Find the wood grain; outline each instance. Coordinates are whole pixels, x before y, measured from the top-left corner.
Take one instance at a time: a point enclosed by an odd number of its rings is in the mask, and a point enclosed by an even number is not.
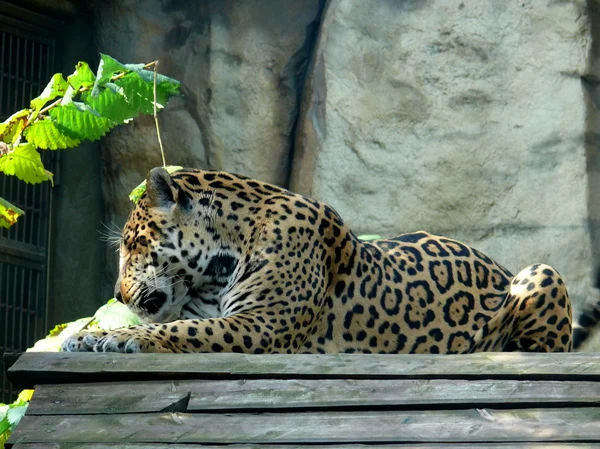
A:
[[[28,411],[29,415],[60,414],[113,414],[170,411],[190,412],[209,411],[270,411],[295,409],[312,410],[395,408],[427,409],[488,407],[501,408],[520,408],[540,406],[600,406],[600,383],[595,382],[488,380],[437,380],[385,379],[381,380],[295,379],[260,379],[256,380],[202,380],[93,383],[95,384],[38,385]]]
[[[198,354],[109,354],[87,353],[24,353],[8,371],[9,380],[18,388],[31,388],[36,384],[171,379],[246,379],[257,378],[374,379],[397,378],[428,379],[484,379],[579,380],[600,381],[600,354],[586,353],[554,354],[508,353],[481,353],[466,355],[372,355],[366,354],[294,355]]]
[[[472,443],[465,444],[459,443],[437,444],[383,444],[371,445],[357,444],[323,445],[309,445],[310,449],[377,449],[381,448],[390,449],[596,449],[600,448],[600,443],[512,443],[508,444]],[[257,449],[306,449],[307,445],[255,445],[235,444],[224,446],[215,446],[200,444],[140,443],[114,445],[102,443],[29,443],[13,445],[10,449],[129,449]]]
[[[25,416],[11,437],[11,443],[79,443],[83,442],[112,443],[189,443],[222,444],[236,443],[269,444],[415,443],[420,442],[436,443],[451,442],[455,443],[544,442],[600,442],[600,408],[556,409],[490,410],[398,411],[366,412],[250,414],[196,414],[174,413],[107,415],[55,415]]]
[[[294,449],[308,445],[321,449],[380,447],[403,449],[530,448],[600,448],[600,354],[581,353],[559,354],[488,353],[454,356],[418,355],[275,355],[212,354],[94,354],[26,353],[8,370],[12,379],[22,386],[38,385],[26,416],[17,427],[7,446],[16,449],[105,449],[109,447],[175,449],[229,445],[234,449]]]

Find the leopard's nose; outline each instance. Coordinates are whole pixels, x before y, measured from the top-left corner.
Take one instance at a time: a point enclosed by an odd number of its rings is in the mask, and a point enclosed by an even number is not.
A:
[[[116,289],[114,295],[115,299],[120,302],[123,303],[123,299],[121,293],[120,294],[120,289]]]

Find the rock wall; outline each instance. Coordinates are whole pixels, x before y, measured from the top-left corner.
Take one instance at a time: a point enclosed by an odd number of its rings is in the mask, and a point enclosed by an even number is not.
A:
[[[484,250],[515,271],[539,260],[552,264],[567,278],[574,296],[582,296],[589,286],[592,257],[588,219],[585,134],[587,109],[579,75],[585,73],[590,42],[590,31],[584,2],[520,2],[465,1],[453,2],[331,0],[325,13],[305,95],[294,160],[291,188],[329,202],[360,232],[389,235],[423,228],[456,237]]]
[[[593,22],[595,1],[504,2],[493,0],[328,0],[207,0],[199,3],[171,0],[110,0],[95,4],[95,32],[97,49],[126,62],[160,60],[161,71],[183,81],[186,97],[172,102],[159,118],[169,163],[225,169],[279,184],[332,204],[358,233],[394,234],[423,229],[456,237],[490,254],[514,272],[538,260],[554,265],[564,276],[576,303],[586,298],[598,254],[591,242],[600,216],[596,135],[599,127],[594,102],[596,63]],[[127,194],[160,159],[152,120],[142,119],[111,133],[104,141],[105,168],[104,177],[108,220],[122,224],[129,209]],[[582,87],[581,76],[591,79],[589,88]]]

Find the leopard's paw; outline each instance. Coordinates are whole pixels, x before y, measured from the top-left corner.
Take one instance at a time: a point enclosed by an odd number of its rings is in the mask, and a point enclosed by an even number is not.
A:
[[[109,332],[103,331],[85,331],[77,333],[66,339],[62,344],[62,352],[117,352],[126,353],[149,352],[173,352],[172,350],[163,346],[148,330],[139,326],[134,328],[122,329],[114,330]]]

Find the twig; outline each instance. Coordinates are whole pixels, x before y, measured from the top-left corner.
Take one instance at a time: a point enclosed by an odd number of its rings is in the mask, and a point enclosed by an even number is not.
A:
[[[60,104],[63,99],[62,95],[60,98],[48,105],[39,111],[38,115],[41,115],[47,112],[51,109],[59,104]]]
[[[21,132],[31,124],[31,121],[34,116],[34,114],[36,118],[41,116],[48,111],[56,106],[61,102],[63,97],[61,97],[52,103],[46,106],[43,109],[42,108],[36,116],[34,111],[32,111],[28,116],[25,125],[21,131]]]
[[[157,132],[157,136],[160,148],[161,155],[162,157],[163,167],[166,167],[166,163],[164,151],[162,142],[161,138],[157,112],[157,69],[159,61],[157,59],[154,63],[154,118]]]
[[[128,71],[125,71],[127,72],[122,72],[118,74],[111,77],[111,81],[114,81],[119,79],[132,72]],[[147,69],[154,65],[156,65],[158,64],[158,60],[157,60],[143,65],[144,69]],[[154,70],[156,71],[156,67]]]
[[[96,317],[95,313],[94,316],[90,318],[90,320],[85,323],[77,332],[80,332],[84,330],[88,329],[89,326],[93,323],[96,318]]]

